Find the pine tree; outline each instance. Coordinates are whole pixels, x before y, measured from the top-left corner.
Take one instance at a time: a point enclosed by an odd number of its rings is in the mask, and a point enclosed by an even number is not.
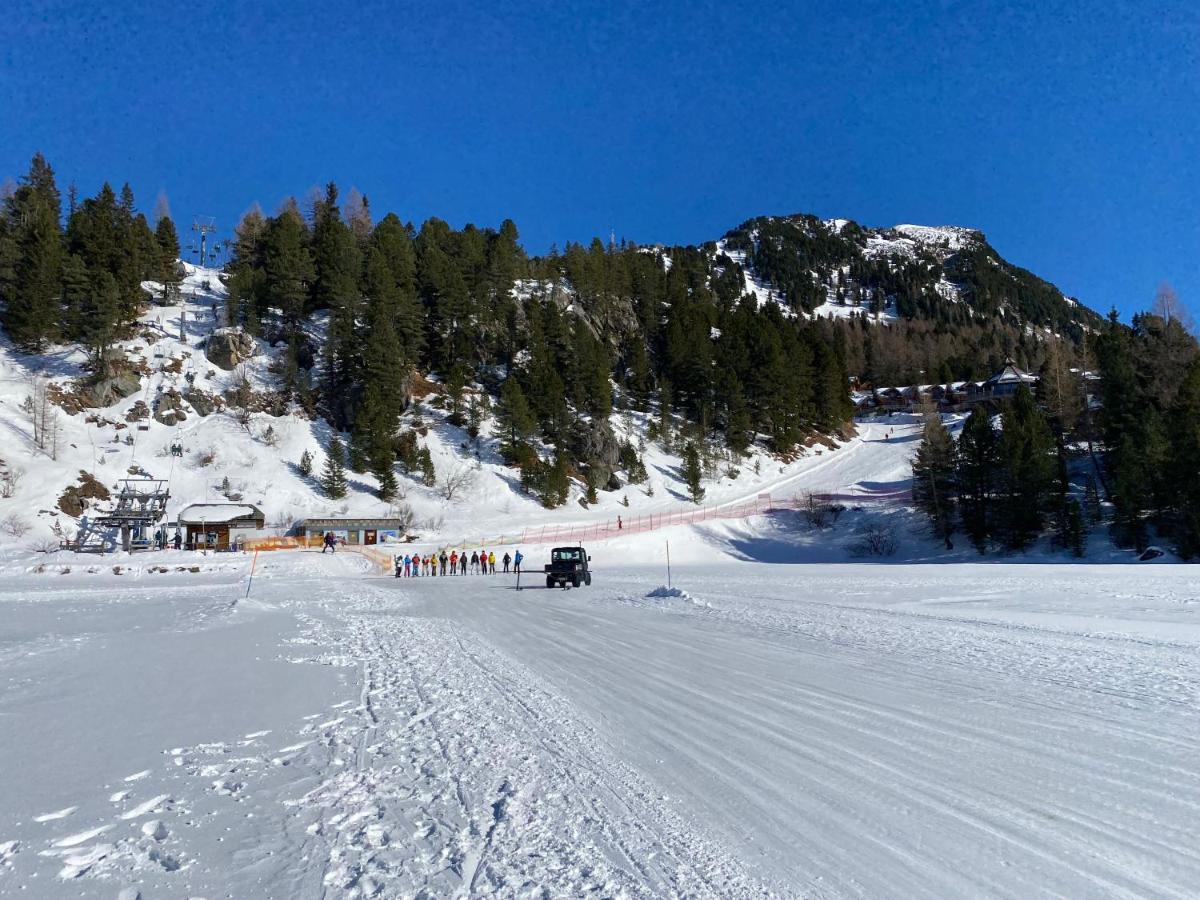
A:
[[[411,230],[402,223],[394,213],[389,213],[376,226],[370,241],[371,249],[380,251],[387,266],[395,293],[395,329],[406,361],[415,366],[420,359],[425,342],[424,316],[417,293],[416,280],[416,259],[413,247]]]
[[[913,497],[915,505],[928,516],[934,536],[944,542],[947,549],[953,549],[952,536],[956,528],[955,448],[953,440],[938,415],[935,413],[926,417],[923,439],[913,463]]]
[[[327,450],[327,457],[321,480],[322,489],[330,499],[340,499],[346,496],[348,489],[348,485],[345,470],[344,451],[342,443],[335,434],[330,440]]]
[[[520,479],[523,491],[528,494],[535,494],[540,497],[544,484],[547,468],[535,452],[530,451],[521,458],[519,463],[520,469]]]
[[[1081,557],[1086,553],[1087,532],[1083,510],[1078,500],[1074,498],[1067,498],[1064,503],[1059,514],[1056,529],[1056,542],[1062,547],[1071,551],[1074,556]]]
[[[61,207],[53,171],[39,153],[32,159],[29,171],[11,197],[4,201],[2,214],[6,221],[5,247],[1,248],[0,299],[4,304],[3,323],[14,343],[27,350],[40,351],[48,341],[56,338],[61,318],[64,245],[60,221]]]
[[[1038,399],[1048,412],[1058,433],[1069,434],[1074,430],[1083,412],[1083,392],[1079,374],[1071,369],[1066,354],[1059,341],[1050,341],[1047,346],[1046,358],[1041,370],[1038,385]]]
[[[528,441],[536,431],[537,424],[517,378],[511,375],[502,385],[499,412],[502,438],[501,443],[501,452],[505,459],[512,461],[516,459],[519,445]]]
[[[570,481],[565,454],[560,452],[556,455],[553,463],[545,473],[540,498],[543,505],[547,508],[555,508],[564,504],[569,497]]]
[[[1028,388],[1023,384],[1002,412],[1002,427],[998,447],[998,488],[996,524],[998,535],[1008,549],[1023,550],[1035,540],[1043,527],[1050,503],[1055,474],[1055,447],[1052,435]]]
[[[956,463],[959,506],[963,529],[979,554],[985,553],[992,527],[993,511],[993,490],[998,462],[995,432],[985,409],[977,406],[967,419],[957,445]]]
[[[436,483],[437,479],[436,470],[428,447],[422,446],[418,453],[418,463],[422,478],[422,483],[429,487],[433,487]]]
[[[40,198],[31,192],[22,206],[23,221],[18,231],[19,256],[16,268],[16,281],[13,296],[6,301],[5,325],[15,343],[30,350],[39,350],[56,335],[56,327],[60,321],[62,286],[63,244],[56,216]]]
[[[116,339],[121,307],[119,290],[115,277],[108,271],[104,270],[95,275],[81,313],[80,339],[85,345],[93,372],[99,378],[109,374],[109,350]]]
[[[701,485],[703,473],[699,454],[694,442],[689,441],[684,451],[681,474],[687,486],[690,498],[694,504],[699,504],[704,500],[705,490]]]
[[[83,318],[89,303],[89,298],[94,288],[92,279],[82,258],[76,254],[69,254],[64,260],[62,272],[62,299],[63,303],[62,320],[62,332],[68,340],[81,340],[85,331],[86,323]]]
[[[267,242],[268,224],[256,203],[243,216],[235,228],[230,258],[225,268],[229,275],[226,282],[229,325],[242,325],[250,334],[257,334],[268,308],[265,262]]]
[[[446,391],[450,401],[450,414],[448,418],[449,423],[458,427],[464,426],[465,420],[463,413],[463,403],[466,387],[466,375],[465,366],[456,363],[451,367],[446,380]]]
[[[672,430],[673,391],[671,381],[662,377],[659,381],[659,416],[658,423],[660,436],[665,448],[670,446]]]
[[[726,372],[721,379],[718,391],[724,402],[724,429],[726,446],[736,454],[745,453],[752,442],[754,429],[749,407],[746,401],[744,387],[734,372]]]
[[[1200,453],[1200,358],[1191,363],[1183,380],[1173,406],[1169,481],[1175,486],[1174,519],[1173,534],[1177,551],[1187,560],[1200,556]]]
[[[176,265],[180,254],[179,241],[174,223],[168,214],[159,218],[155,230],[155,237],[158,253],[155,276],[164,286],[164,302],[172,304],[178,301],[181,279]]]
[[[313,469],[313,458],[311,452],[305,449],[301,456],[298,466],[298,470],[302,476],[307,477],[311,476]]]
[[[372,469],[372,473],[379,481],[378,498],[386,502],[392,500],[398,492],[398,485],[392,463],[378,464]]]
[[[329,323],[323,350],[324,374],[323,383],[328,410],[335,424],[341,426],[350,425],[354,417],[353,386],[361,377],[359,334],[361,253],[353,233],[341,218],[338,207],[336,184],[327,185],[325,199],[316,206],[312,243],[314,271],[313,300],[316,307],[329,309]]]
[[[299,368],[303,346],[302,326],[305,318],[310,285],[313,278],[313,266],[305,223],[294,200],[287,201],[279,214],[268,223],[263,241],[263,274],[261,287],[266,304],[278,309],[288,347],[282,381],[285,392],[296,392],[300,386]],[[249,294],[253,287],[248,284],[239,284],[238,294]],[[239,257],[243,250],[239,244]]]
[[[359,447],[371,471],[381,478],[385,472],[390,473],[394,462],[394,439],[403,400],[403,385],[408,373],[395,332],[396,289],[382,253],[374,247],[369,254],[365,280],[368,292],[367,311],[368,321],[366,331],[362,338],[362,360],[361,389],[354,431],[354,446]]]
[[[474,318],[469,286],[463,270],[468,267],[456,251],[459,239],[444,221],[432,217],[424,223],[413,244],[416,253],[418,293],[431,313],[431,330],[438,338],[427,345],[427,360],[430,367],[445,374],[457,365],[467,365],[475,355]]]

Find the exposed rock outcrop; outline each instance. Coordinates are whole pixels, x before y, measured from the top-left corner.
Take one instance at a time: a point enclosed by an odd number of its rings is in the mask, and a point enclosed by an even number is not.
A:
[[[208,360],[219,367],[227,371],[234,369],[237,365],[253,356],[255,349],[255,342],[252,337],[239,329],[219,329],[208,337],[205,344],[205,353]]]

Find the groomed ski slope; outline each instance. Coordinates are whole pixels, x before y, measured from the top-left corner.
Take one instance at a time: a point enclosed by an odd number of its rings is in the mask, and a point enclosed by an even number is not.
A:
[[[141,897],[656,896],[726,897],[1193,896],[1200,872],[1193,831],[1200,811],[1200,582],[1193,568],[1176,565],[799,563],[813,554],[786,515],[615,540],[594,554],[594,587],[564,592],[498,575],[400,581],[370,576],[360,557],[294,551],[262,556],[247,600],[247,558],[163,554],[169,573],[12,575],[0,590],[0,720],[19,725],[0,729],[0,897]],[[671,540],[675,592],[663,591],[665,540]]]

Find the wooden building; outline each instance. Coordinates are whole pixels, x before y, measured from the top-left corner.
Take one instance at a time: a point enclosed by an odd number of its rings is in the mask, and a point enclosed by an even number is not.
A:
[[[332,532],[338,540],[350,545],[368,545],[398,543],[403,542],[406,537],[404,523],[397,519],[381,518],[311,518],[301,523],[299,528],[303,536],[311,542],[315,543],[327,533]]]
[[[192,504],[178,515],[178,526],[184,530],[184,546],[190,549],[228,550],[234,548],[244,539],[260,535],[265,525],[265,517],[262,511],[250,504],[228,503]]]

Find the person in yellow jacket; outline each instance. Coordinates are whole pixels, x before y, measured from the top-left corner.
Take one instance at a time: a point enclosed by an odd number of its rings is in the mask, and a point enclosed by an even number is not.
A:
[[[495,574],[496,558],[494,551],[489,551],[488,555],[489,571],[490,574]]]

